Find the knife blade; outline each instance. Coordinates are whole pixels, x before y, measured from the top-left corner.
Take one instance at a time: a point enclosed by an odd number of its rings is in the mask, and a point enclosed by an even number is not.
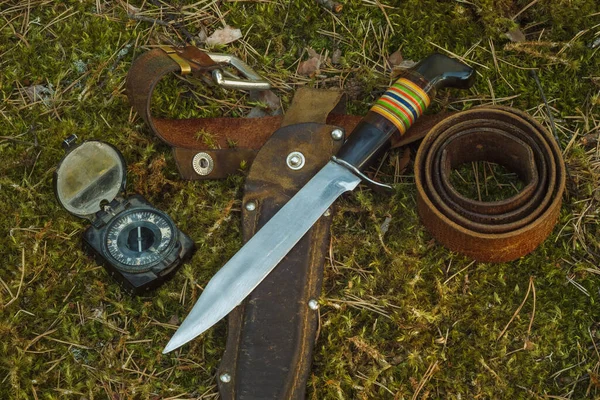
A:
[[[394,135],[402,135],[427,108],[437,89],[446,87],[467,88],[473,84],[474,70],[465,64],[440,54],[433,54],[418,64],[403,76],[378,99],[334,158],[327,164],[270,219],[211,279],[193,308],[163,350],[163,355],[192,340],[215,324],[243,301],[278,264],[340,195],[355,188],[362,179],[380,186],[362,173],[377,157],[389,147],[390,138]]]

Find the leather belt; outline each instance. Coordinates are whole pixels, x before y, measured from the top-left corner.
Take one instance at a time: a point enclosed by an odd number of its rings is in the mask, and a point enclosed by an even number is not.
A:
[[[526,113],[507,107],[495,106],[477,108],[449,116],[430,130],[420,146],[415,162],[415,175],[418,194],[418,211],[424,225],[438,241],[450,249],[479,261],[490,262],[502,262],[516,259],[532,251],[550,234],[558,218],[565,185],[565,168],[561,152],[554,138],[536,121]],[[475,161],[487,161],[497,163],[516,173],[526,185],[519,193],[505,200],[489,202],[475,201],[460,194],[450,183],[450,172],[461,164]]]
[[[346,114],[343,104],[341,90],[319,90],[302,88],[297,91],[290,109],[295,111],[282,116],[271,116],[256,118],[206,118],[174,119],[158,118],[152,115],[152,94],[160,80],[167,75],[174,73],[205,78],[224,65],[216,61],[227,57],[220,54],[218,58],[192,46],[177,48],[164,46],[151,50],[141,55],[133,62],[126,79],[126,92],[132,106],[148,125],[152,132],[171,147],[180,174],[183,179],[219,179],[241,172],[240,165],[249,165],[258,151],[276,129],[291,123],[317,122],[340,126],[349,134],[363,117]],[[397,147],[421,139],[432,126],[444,117],[444,113],[432,116],[424,116],[417,121],[408,133],[395,139],[391,147]],[[194,160],[201,153],[212,163],[210,170],[194,167]],[[295,115],[302,115],[302,120],[297,119]]]

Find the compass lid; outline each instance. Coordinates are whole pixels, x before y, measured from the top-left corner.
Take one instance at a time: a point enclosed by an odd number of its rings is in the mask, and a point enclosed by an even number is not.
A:
[[[119,193],[125,189],[126,179],[126,163],[121,153],[113,146],[105,142],[94,140],[84,142],[79,145],[72,146],[76,138],[74,135],[64,140],[63,144],[67,151],[66,155],[59,164],[54,175],[54,187],[56,196],[61,205],[70,213],[83,218],[93,219],[95,213],[101,210],[101,204],[112,201]]]

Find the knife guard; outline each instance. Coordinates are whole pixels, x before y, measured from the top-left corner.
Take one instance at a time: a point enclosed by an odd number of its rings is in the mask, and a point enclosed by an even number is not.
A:
[[[283,260],[250,295],[244,302],[229,314],[226,349],[218,373],[219,391],[223,399],[304,399],[306,383],[309,376],[318,323],[318,301],[321,290],[324,264],[330,238],[331,213],[325,213]],[[343,140],[333,140],[331,132],[338,127],[319,123],[300,123],[282,127],[274,133],[257,154],[251,166],[246,180],[243,199],[243,241],[247,241],[301,188],[318,172],[341,147]],[[287,156],[293,152],[301,152],[305,160],[302,169],[294,170],[287,166]],[[265,251],[270,246],[265,242]]]

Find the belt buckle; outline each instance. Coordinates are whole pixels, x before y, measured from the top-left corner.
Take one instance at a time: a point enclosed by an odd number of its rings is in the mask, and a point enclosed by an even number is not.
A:
[[[239,72],[244,77],[242,78],[221,68],[216,68],[211,71],[213,80],[216,84],[225,88],[243,90],[267,90],[271,88],[270,83],[257,73],[249,66],[237,57],[230,54],[212,53],[205,53],[217,64],[224,67],[229,66]],[[177,49],[171,46],[160,46],[163,51],[180,66],[180,73],[183,75],[188,75],[192,73],[192,64],[180,54]]]

